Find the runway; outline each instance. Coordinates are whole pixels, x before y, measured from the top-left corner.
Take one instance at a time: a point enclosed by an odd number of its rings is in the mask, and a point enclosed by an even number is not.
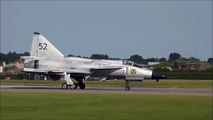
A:
[[[135,87],[131,87],[131,90],[129,91],[125,91],[123,87],[85,87],[87,88],[83,90],[77,89],[73,90],[71,89],[67,89],[65,90],[60,88],[60,86],[32,86],[14,85],[1,85],[0,88],[1,91],[8,91],[33,92],[59,92],[78,93],[111,93],[130,94],[169,94],[176,95],[180,94],[193,95],[208,95],[213,96],[213,90],[211,89],[201,89],[195,88],[197,89],[189,88],[191,89],[185,88],[153,88],[147,87],[149,88]]]

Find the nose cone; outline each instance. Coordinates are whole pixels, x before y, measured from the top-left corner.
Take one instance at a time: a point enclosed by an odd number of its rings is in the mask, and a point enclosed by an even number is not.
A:
[[[163,79],[167,78],[167,76],[156,72],[152,72],[152,79]]]

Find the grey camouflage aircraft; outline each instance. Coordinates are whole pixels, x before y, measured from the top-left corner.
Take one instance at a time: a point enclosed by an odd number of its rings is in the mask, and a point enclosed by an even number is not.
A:
[[[66,88],[77,89],[78,87],[81,89],[85,89],[84,80],[99,80],[120,79],[124,79],[126,84],[125,85],[125,90],[131,90],[129,85],[130,81],[141,81],[145,79],[156,79],[157,83],[161,79],[167,78],[166,76],[153,71],[149,69],[143,67],[136,63],[132,61],[126,60],[100,60],[83,58],[75,57],[66,57],[57,49],[42,35],[38,32],[34,32],[30,56],[22,56],[21,58],[25,60],[23,72],[30,73],[34,73],[48,76],[49,77],[54,80],[60,80],[63,76],[67,83],[62,83],[62,89],[68,89]],[[73,82],[72,77],[77,82]]]

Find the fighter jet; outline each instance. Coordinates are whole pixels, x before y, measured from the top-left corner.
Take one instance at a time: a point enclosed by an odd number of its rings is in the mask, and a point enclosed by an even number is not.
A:
[[[164,74],[157,73],[149,69],[142,67],[136,63],[132,61],[126,60],[103,60],[91,59],[75,57],[66,57],[55,47],[42,35],[38,32],[34,32],[31,49],[30,56],[22,56],[21,58],[25,60],[23,72],[29,73],[33,73],[45,75],[50,77],[51,79],[56,80],[63,78],[67,81],[61,85],[62,89],[69,89],[67,88],[76,89],[79,87],[81,89],[85,89],[86,86],[84,82],[86,80],[99,80],[120,79],[125,79],[125,90],[130,90],[130,85],[128,84],[132,81],[141,81],[145,79],[155,79],[158,83],[159,79],[167,78]],[[73,79],[77,81],[73,83]]]

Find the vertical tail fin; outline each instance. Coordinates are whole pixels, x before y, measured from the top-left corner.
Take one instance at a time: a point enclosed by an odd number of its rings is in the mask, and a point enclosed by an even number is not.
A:
[[[31,49],[30,56],[48,57],[64,57],[64,55],[56,48],[42,35],[38,32],[34,32],[32,44]]]

